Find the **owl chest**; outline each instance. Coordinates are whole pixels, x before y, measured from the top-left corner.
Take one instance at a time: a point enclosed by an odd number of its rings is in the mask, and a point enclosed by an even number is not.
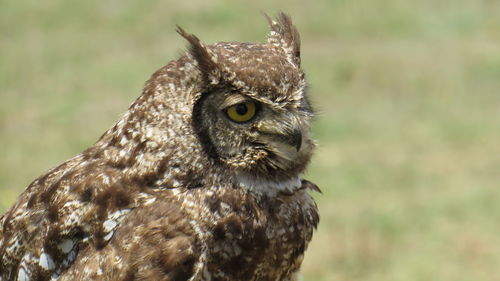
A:
[[[222,203],[226,210],[217,210],[220,214],[219,219],[214,221],[212,228],[212,236],[213,246],[209,250],[207,267],[211,280],[287,280],[300,266],[305,249],[312,236],[313,225],[308,221],[306,212],[297,204],[265,204],[232,206]]]

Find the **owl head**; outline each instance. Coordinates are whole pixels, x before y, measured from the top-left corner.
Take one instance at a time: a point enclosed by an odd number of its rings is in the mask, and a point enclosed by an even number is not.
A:
[[[213,45],[205,45],[195,36],[187,33],[178,26],[178,33],[189,41],[189,53],[196,62],[198,68],[202,75],[204,86],[193,107],[193,126],[207,153],[219,162],[234,170],[251,175],[277,180],[284,180],[303,171],[310,158],[314,144],[310,137],[310,122],[313,112],[306,95],[306,84],[303,72],[300,67],[300,40],[298,31],[292,23],[290,17],[281,13],[276,21],[268,18],[271,29],[270,36],[265,44],[241,43],[217,43]]]
[[[304,74],[300,67],[300,40],[298,32],[287,15],[281,14],[274,20],[268,19],[271,31],[266,43],[221,42],[209,45],[204,44],[195,36],[178,27],[178,33],[188,41],[188,51],[186,55],[170,63],[155,73],[146,84],[144,92],[130,109],[125,121],[119,123],[117,130],[122,130],[120,124],[139,132],[142,154],[136,157],[143,170],[149,159],[158,159],[159,165],[150,161],[151,170],[157,174],[164,171],[166,175],[182,174],[182,181],[190,175],[208,174],[280,182],[297,179],[306,166],[310,159],[314,145],[310,135],[310,123],[313,113],[306,94],[306,84]],[[146,143],[144,139],[154,140],[156,144]],[[189,172],[179,172],[183,169],[195,169]]]

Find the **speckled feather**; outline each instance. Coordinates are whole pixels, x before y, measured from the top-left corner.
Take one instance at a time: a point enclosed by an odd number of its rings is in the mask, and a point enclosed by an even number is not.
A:
[[[266,43],[220,43],[205,45],[196,37],[178,27],[178,31],[189,43],[189,52],[156,72],[146,84],[143,93],[116,124],[91,147],[38,178],[21,194],[16,202],[0,219],[0,281],[65,280],[297,280],[304,253],[319,219],[316,206],[309,194],[312,190],[319,191],[318,186],[300,177],[310,160],[314,144],[310,136],[310,123],[313,113],[306,95],[306,83],[300,67],[300,42],[298,33],[288,16],[281,13],[275,21],[270,19],[271,35]],[[249,122],[237,123],[230,121],[221,105],[229,105],[236,100],[249,100],[259,105],[257,114]]]

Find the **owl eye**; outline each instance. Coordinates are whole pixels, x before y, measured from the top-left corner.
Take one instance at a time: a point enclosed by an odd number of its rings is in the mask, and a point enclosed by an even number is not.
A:
[[[230,120],[235,121],[233,122],[241,123],[246,122],[250,120],[255,116],[257,107],[255,102],[251,101],[247,101],[245,102],[239,103],[231,106],[226,109],[226,114]]]

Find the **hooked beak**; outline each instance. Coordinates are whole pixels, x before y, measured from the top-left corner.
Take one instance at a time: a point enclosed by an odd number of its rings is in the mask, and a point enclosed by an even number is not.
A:
[[[301,150],[302,144],[302,137],[303,137],[300,125],[299,123],[292,119],[294,121],[286,120],[279,123],[274,122],[272,123],[265,123],[261,124],[259,130],[261,134],[271,139],[280,143],[288,145],[295,148],[297,152]]]

